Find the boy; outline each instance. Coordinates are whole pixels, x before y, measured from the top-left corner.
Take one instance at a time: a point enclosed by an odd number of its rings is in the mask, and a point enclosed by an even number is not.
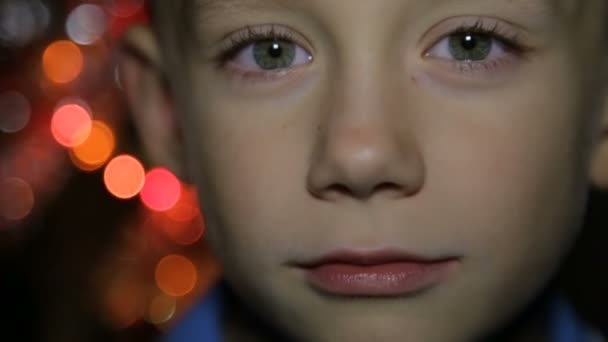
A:
[[[127,52],[122,63],[125,89],[145,146],[152,158],[198,186],[201,206],[208,224],[208,241],[224,267],[226,286],[213,291],[173,334],[170,340],[233,341],[592,341],[592,334],[553,293],[550,282],[579,232],[588,186],[608,184],[608,60],[606,44],[608,3],[603,0],[186,0],[153,2],[154,28],[136,27],[126,37]]]

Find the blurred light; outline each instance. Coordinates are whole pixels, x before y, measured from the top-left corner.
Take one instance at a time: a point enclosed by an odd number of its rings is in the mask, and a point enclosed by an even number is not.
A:
[[[83,143],[88,137],[92,128],[92,120],[88,111],[81,105],[73,103],[60,106],[54,113],[51,123],[51,132],[58,143],[66,147],[73,147]]]
[[[41,1],[4,0],[0,2],[0,45],[21,47],[28,44],[48,28],[50,20],[50,14],[48,9]]]
[[[155,296],[149,304],[146,314],[146,319],[149,323],[157,325],[166,323],[172,319],[176,311],[177,304],[175,298],[162,294]]]
[[[124,329],[134,324],[141,316],[143,307],[142,292],[133,276],[122,276],[113,280],[106,295],[105,302],[105,307],[109,317],[105,317],[118,329]]]
[[[98,169],[104,165],[111,156],[115,148],[115,139],[113,131],[104,122],[95,120],[92,124],[92,127],[87,139],[81,144],[71,149],[70,154],[75,165],[82,170],[87,171],[93,171]]]
[[[30,131],[18,139],[18,143],[9,145],[1,148],[0,157],[0,179],[3,173],[6,176],[17,176],[27,182],[35,190],[37,203],[44,202],[45,197],[53,194],[64,187],[65,183],[71,175],[69,165],[66,161],[66,154],[64,148],[56,143],[47,125],[32,125]]]
[[[157,286],[166,294],[173,297],[181,297],[187,295],[195,288],[197,281],[197,271],[192,261],[184,256],[176,255],[168,255],[160,260],[156,267],[155,278]]]
[[[104,182],[109,192],[118,198],[123,199],[128,199],[136,196],[140,192],[144,185],[145,177],[145,171],[143,166],[140,161],[133,157],[128,155],[122,155],[114,158],[106,167],[104,174]]]
[[[30,214],[34,206],[34,193],[30,185],[25,181],[19,178],[13,177],[4,179],[0,184],[0,216],[1,216],[8,220],[15,221],[22,220]]]
[[[158,211],[165,211],[171,209],[177,202],[181,194],[181,186],[180,182],[175,175],[165,168],[157,168],[149,171],[145,178],[145,184],[140,194],[143,202],[150,209]]]
[[[166,218],[159,226],[172,241],[180,245],[192,245],[201,239],[205,230],[205,222],[198,205],[197,194],[195,189],[191,186],[187,185],[182,185],[182,193],[176,205],[166,212]]]
[[[197,193],[194,187],[190,186],[191,185],[182,184],[181,190],[181,194],[176,204],[166,212],[167,216],[173,220],[177,222],[189,222],[193,220],[200,215]]]
[[[31,115],[31,108],[28,99],[21,93],[14,91],[9,91],[0,94],[0,131],[7,133],[15,133],[23,129],[29,122]]]
[[[47,78],[56,83],[69,83],[76,79],[80,74],[83,68],[83,56],[78,46],[73,43],[74,42],[62,40],[53,43],[47,47],[43,55],[43,68]]]
[[[136,14],[143,9],[144,0],[107,0],[108,4],[109,11],[114,15],[118,17],[124,17],[122,18],[130,17]]]
[[[152,231],[162,231],[165,237],[169,238],[175,244],[186,246],[193,245],[201,239],[205,230],[205,222],[202,215],[196,210],[197,215],[191,221],[176,221],[169,217],[168,212],[151,212],[145,223],[146,227]],[[172,211],[176,208],[173,208],[169,211]],[[151,237],[153,234],[149,234]]]
[[[174,243],[185,246],[192,245],[199,241],[203,236],[205,229],[205,222],[202,216],[200,215],[196,217],[196,218],[189,222],[168,222],[161,227],[165,233]]]
[[[101,38],[104,34],[107,28],[107,19],[105,13],[101,7],[91,4],[84,4],[75,8],[70,14],[66,22],[66,30],[69,37],[75,42],[82,45],[87,45],[92,44]]]

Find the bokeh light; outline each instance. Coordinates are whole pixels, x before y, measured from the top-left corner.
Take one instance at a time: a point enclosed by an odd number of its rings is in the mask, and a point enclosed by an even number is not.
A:
[[[197,281],[197,271],[192,261],[184,256],[178,255],[168,255],[161,259],[156,266],[155,277],[157,286],[166,294],[173,297],[181,297],[187,295],[195,288]]]
[[[176,299],[172,297],[168,296],[164,294],[159,294],[153,298],[150,302],[146,311],[146,315],[145,317],[148,322],[152,324],[158,325],[166,323],[172,319],[175,314],[177,305]]]
[[[199,208],[196,190],[192,186],[183,184],[182,187],[182,193],[177,203],[172,208],[165,212],[161,219],[157,219],[158,225],[169,239],[173,242],[180,245],[191,245],[199,241],[202,237],[205,231],[205,222]]]
[[[54,137],[58,143],[66,147],[73,147],[83,143],[86,140],[90,133],[92,128],[92,120],[90,115],[84,107],[75,103],[71,103],[60,106],[54,113],[51,123],[51,130]]]
[[[171,219],[177,222],[190,222],[196,218],[201,214],[198,203],[198,196],[196,190],[192,185],[182,184],[181,189],[181,194],[176,204],[170,209],[166,211],[167,216]]]
[[[70,14],[66,22],[66,31],[71,40],[79,44],[84,45],[92,44],[99,40],[104,34],[107,28],[107,18],[103,9],[99,6],[91,4],[84,4],[75,8]]]
[[[125,329],[132,325],[141,317],[144,305],[140,286],[134,276],[124,276],[117,276],[112,282],[105,296],[105,308],[107,315],[106,319],[117,329]]]
[[[109,192],[118,198],[123,199],[129,199],[135,197],[140,192],[144,185],[145,177],[145,171],[141,162],[134,157],[129,155],[120,155],[111,160],[106,167],[104,174],[104,183]]]
[[[13,221],[22,220],[30,214],[34,206],[34,193],[32,188],[25,180],[15,177],[9,177],[0,181],[0,216],[8,220]]]
[[[0,2],[0,45],[24,46],[30,43],[48,28],[50,20],[50,13],[47,7],[41,1],[37,0],[24,1],[22,0],[4,0]]]
[[[7,91],[9,92],[0,93],[0,131],[6,133],[15,133],[21,131],[29,122],[31,115],[31,107],[27,98],[22,94],[16,91]]]
[[[48,79],[56,83],[63,84],[74,81],[82,72],[84,61],[82,53],[79,47],[71,41],[61,40],[62,41],[57,41],[49,45],[44,52],[43,57],[43,69]]]
[[[140,194],[143,203],[150,209],[158,211],[165,211],[171,209],[177,202],[181,194],[181,186],[180,182],[175,175],[165,168],[157,168],[148,172],[145,178],[145,184]]]
[[[165,233],[174,243],[185,246],[192,245],[198,242],[203,237],[205,230],[205,222],[203,216],[199,215],[189,222],[168,222],[161,227]]]
[[[134,15],[141,11],[144,5],[144,0],[107,0],[109,11],[115,16],[124,18],[133,16]]]
[[[83,171],[93,171],[98,169],[106,163],[112,155],[115,148],[115,137],[111,128],[101,121],[96,120],[93,121],[90,133],[85,141],[70,150],[70,155],[75,165]]]

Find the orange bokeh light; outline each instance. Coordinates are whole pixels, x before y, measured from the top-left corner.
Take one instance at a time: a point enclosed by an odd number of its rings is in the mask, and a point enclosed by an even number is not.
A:
[[[80,74],[82,72],[84,61],[82,53],[77,45],[70,41],[64,40],[57,41],[49,45],[44,52],[43,57],[43,69],[48,79],[56,83],[62,84],[71,82],[77,78]]]
[[[157,211],[166,211],[172,208],[178,201],[181,195],[181,184],[175,175],[165,168],[157,168],[149,171],[145,178],[145,184],[140,194],[143,202],[150,209]]]
[[[145,171],[141,162],[132,156],[128,155],[122,155],[116,157],[109,162],[104,172],[104,182],[108,191],[118,198],[123,199],[128,199],[134,197],[140,192],[144,185],[145,175]]]
[[[87,139],[81,144],[71,149],[70,154],[75,165],[79,168],[85,171],[93,171],[98,169],[106,163],[111,156],[115,148],[115,138],[112,129],[103,122],[99,121],[93,121],[91,131]]]
[[[196,285],[198,277],[196,267],[190,259],[180,255],[168,255],[161,259],[156,266],[155,277],[157,286],[166,294],[173,297],[182,297],[192,292]]]
[[[57,109],[52,117],[51,126],[51,132],[58,143],[66,147],[73,147],[83,143],[90,134],[92,126],[92,120],[90,115],[86,109],[80,105],[72,103],[61,106]]]

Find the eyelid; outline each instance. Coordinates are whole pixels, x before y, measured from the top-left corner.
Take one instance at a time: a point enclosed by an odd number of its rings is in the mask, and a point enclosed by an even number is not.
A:
[[[239,48],[242,48],[256,40],[245,42],[251,39],[250,34],[261,36],[257,41],[261,41],[269,39],[267,36],[277,35],[279,39],[287,40],[299,45],[307,51],[310,55],[314,55],[314,47],[311,42],[300,34],[295,29],[283,24],[263,24],[259,25],[249,25],[245,27],[231,32],[224,36],[219,43],[219,49],[220,58],[225,59],[227,53],[233,52]],[[235,44],[235,42],[240,42],[242,42],[241,46]]]
[[[494,31],[497,35],[496,39],[505,38],[506,43],[511,43],[516,42],[519,48],[524,51],[531,49],[530,40],[528,32],[521,26],[508,21],[493,17],[475,16],[454,16],[446,19],[433,26],[422,35],[422,37],[418,43],[418,47],[422,49],[423,57],[432,47],[443,39],[455,33],[462,32],[464,28],[472,27],[477,27],[483,31]]]

